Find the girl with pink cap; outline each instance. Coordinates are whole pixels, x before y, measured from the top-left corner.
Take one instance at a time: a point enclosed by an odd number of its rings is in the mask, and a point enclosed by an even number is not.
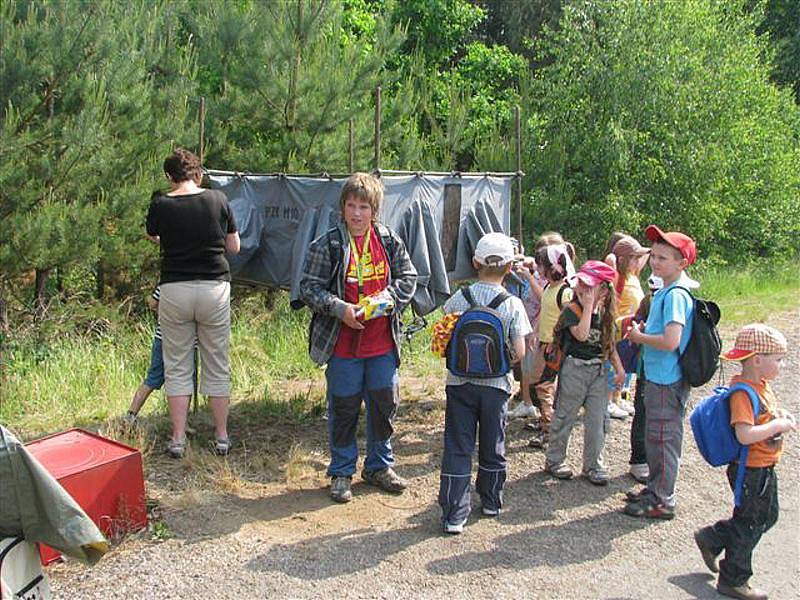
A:
[[[615,335],[616,297],[613,287],[616,276],[615,269],[600,261],[591,260],[586,262],[574,276],[576,297],[564,307],[554,330],[562,349],[563,359],[560,367],[555,416],[551,425],[549,444],[546,452],[545,471],[558,479],[571,479],[574,473],[565,462],[570,436],[581,408],[585,409],[584,430],[583,473],[594,485],[607,485],[609,478],[602,457],[608,423],[607,410],[607,383],[608,361],[612,363],[615,373],[614,381],[617,386],[623,382],[625,373],[615,348]]]

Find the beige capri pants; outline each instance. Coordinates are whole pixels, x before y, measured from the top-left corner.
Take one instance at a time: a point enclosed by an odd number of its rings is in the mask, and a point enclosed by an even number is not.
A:
[[[229,396],[231,384],[229,354],[230,324],[230,283],[225,281],[206,280],[162,284],[159,305],[159,320],[162,331],[162,342],[165,373],[165,389],[167,396],[184,396],[193,394],[193,352],[195,336],[198,341],[201,365],[200,380],[200,393],[209,396]]]

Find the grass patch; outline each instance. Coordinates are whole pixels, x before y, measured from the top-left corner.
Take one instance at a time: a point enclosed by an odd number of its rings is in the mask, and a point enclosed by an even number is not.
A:
[[[698,293],[703,297],[714,300],[719,304],[722,312],[722,326],[739,326],[752,322],[765,322],[772,314],[800,310],[800,271],[795,263],[788,263],[778,264],[756,264],[738,268],[713,266],[704,268],[702,267],[690,273],[702,283]]]
[[[5,344],[0,385],[0,420],[25,439],[75,426],[86,426],[124,435],[113,428],[114,418],[124,413],[134,392],[146,373],[154,323],[153,316],[127,302],[116,305],[98,305],[82,300],[53,307],[45,321],[20,323]],[[267,307],[261,294],[235,295],[232,325],[231,354],[233,381],[233,419],[265,426],[278,423],[307,424],[325,412],[324,371],[309,361],[307,350],[309,310],[292,311],[286,294],[278,294],[272,307]],[[724,327],[735,327],[748,322],[768,320],[773,313],[800,309],[800,273],[795,264],[769,265],[758,264],[740,268],[703,264],[692,267],[691,275],[701,281],[700,294],[721,304]],[[438,310],[427,317],[428,327],[403,342],[401,376],[431,380],[434,387],[443,385],[444,363],[429,352],[431,326],[442,315]],[[170,431],[164,394],[155,392],[141,412],[148,429],[129,442],[140,447],[152,448],[154,438]],[[289,463],[302,462],[295,456]],[[292,477],[299,477],[292,467]]]

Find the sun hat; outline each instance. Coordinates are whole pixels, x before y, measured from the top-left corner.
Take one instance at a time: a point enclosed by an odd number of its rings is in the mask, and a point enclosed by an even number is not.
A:
[[[474,254],[475,260],[480,264],[486,266],[503,266],[513,261],[515,255],[511,239],[503,233],[497,232],[493,232],[484,235],[479,241],[476,246]]]
[[[646,228],[645,233],[646,237],[652,242],[663,242],[677,249],[684,258],[692,265],[695,261],[697,256],[695,243],[692,238],[680,232],[664,232],[655,225],[651,225]]]
[[[590,287],[594,287],[603,282],[613,283],[616,277],[616,270],[604,262],[596,260],[589,260],[584,263],[575,275],[575,279],[579,280]]]
[[[632,255],[642,256],[649,253],[650,249],[642,246],[635,238],[626,235],[618,240],[616,244],[613,246],[612,253],[618,257],[624,257]]]
[[[788,346],[785,336],[779,330],[763,324],[758,323],[745,326],[738,333],[733,348],[721,356],[725,359],[732,361],[741,361],[758,354],[775,354],[787,352]]]

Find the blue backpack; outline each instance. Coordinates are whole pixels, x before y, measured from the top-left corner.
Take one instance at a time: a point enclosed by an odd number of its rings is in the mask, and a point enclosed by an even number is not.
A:
[[[738,467],[734,490],[735,506],[740,505],[749,446],[743,445],[737,440],[734,428],[730,425],[731,415],[729,398],[735,391],[746,391],[752,403],[754,418],[758,416],[760,409],[760,400],[758,394],[749,386],[743,383],[737,383],[729,388],[724,386],[716,387],[713,394],[703,399],[693,410],[690,417],[690,422],[696,443],[701,454],[706,461],[713,466],[722,466],[738,460]]]
[[[456,321],[446,353],[446,364],[449,371],[456,376],[474,378],[492,378],[506,375],[511,369],[511,358],[509,348],[509,332],[500,315],[496,309],[511,296],[506,291],[501,292],[486,306],[477,305],[468,286],[463,286],[460,291],[470,306]]]

